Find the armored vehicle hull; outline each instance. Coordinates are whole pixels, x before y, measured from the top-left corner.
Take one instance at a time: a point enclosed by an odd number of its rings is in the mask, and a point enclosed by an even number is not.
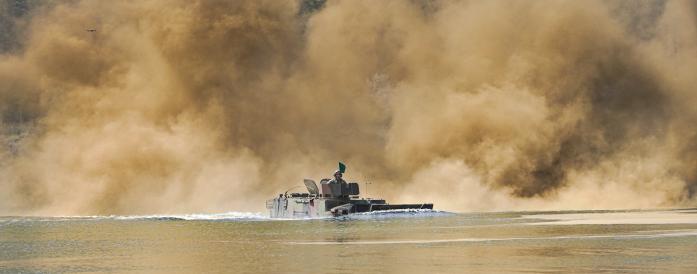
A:
[[[382,199],[365,199],[358,196],[359,192],[357,183],[333,183],[327,179],[321,180],[322,190],[321,194],[313,180],[306,179],[305,184],[309,193],[287,193],[281,194],[276,198],[267,200],[266,206],[270,213],[270,218],[307,218],[341,216],[354,213],[368,212],[382,210],[405,209],[433,209],[433,203],[401,204],[390,204]]]

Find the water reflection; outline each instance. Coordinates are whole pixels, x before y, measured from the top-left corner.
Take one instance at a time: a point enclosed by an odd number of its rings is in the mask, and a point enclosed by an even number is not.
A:
[[[0,272],[133,272],[158,273],[224,272],[245,273],[275,272],[298,273],[338,273],[371,272],[402,273],[575,272],[689,272],[697,266],[697,224],[685,221],[655,224],[615,224],[539,225],[539,219],[522,217],[520,213],[481,213],[438,216],[395,218],[283,221],[146,219],[115,220],[111,219],[38,220],[27,217],[12,221],[8,218],[0,218]],[[684,213],[692,219],[694,214]]]

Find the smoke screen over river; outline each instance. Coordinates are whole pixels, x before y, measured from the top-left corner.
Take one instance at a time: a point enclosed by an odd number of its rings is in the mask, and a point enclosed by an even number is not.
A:
[[[347,180],[370,181],[368,196],[382,196],[394,202],[432,201],[441,210],[458,211],[686,207],[697,205],[697,107],[697,6],[694,1],[109,1],[42,1],[2,0],[0,10],[0,215],[64,215],[185,213],[263,210],[264,200],[302,182],[302,178],[330,177],[338,160],[348,163]]]

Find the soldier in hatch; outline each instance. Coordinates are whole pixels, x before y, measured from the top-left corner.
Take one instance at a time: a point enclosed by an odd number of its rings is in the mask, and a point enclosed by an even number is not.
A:
[[[330,184],[335,183],[347,184],[346,183],[346,181],[342,179],[342,174],[343,174],[340,170],[336,170],[334,174],[334,179],[333,179],[329,181]]]
[[[345,196],[344,191],[348,186],[346,182],[342,177],[343,173],[346,171],[346,167],[343,163],[339,162],[339,169],[336,170],[334,174],[334,178],[322,184],[328,187],[323,186],[323,194],[330,194],[330,196],[338,197],[339,196]]]

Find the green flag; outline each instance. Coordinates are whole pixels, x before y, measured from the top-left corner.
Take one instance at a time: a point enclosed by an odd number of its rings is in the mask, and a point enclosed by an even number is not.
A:
[[[344,163],[340,162],[338,164],[339,169],[338,167],[340,173],[343,173],[341,174],[345,173],[346,169],[346,165]]]

